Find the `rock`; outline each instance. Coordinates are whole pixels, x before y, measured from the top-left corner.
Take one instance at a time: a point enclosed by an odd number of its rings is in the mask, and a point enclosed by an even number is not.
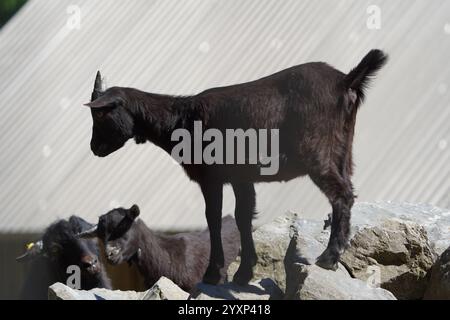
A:
[[[435,252],[439,255],[443,253],[450,245],[450,210],[436,207],[431,205],[425,204],[398,203],[390,202],[381,202],[369,203],[361,202],[355,204],[352,209],[352,232],[353,234],[365,227],[378,225],[386,220],[396,219],[406,222],[413,222],[421,226],[426,230],[428,238]]]
[[[145,294],[145,292],[125,291],[115,290],[111,290],[100,288],[96,288],[89,290],[81,290],[73,289],[61,283],[55,283],[49,287],[48,294],[48,299],[51,300],[141,300]]]
[[[297,219],[297,215],[293,213],[289,213],[280,216],[270,223],[263,225],[253,232],[253,236],[258,259],[256,266],[254,268],[254,279],[259,279],[270,278],[284,291],[286,285],[285,282],[286,278],[285,274],[283,261],[285,256],[286,250],[290,240],[289,232],[291,224]],[[232,263],[228,269],[227,274],[228,281],[232,281],[232,277],[239,267],[240,260],[238,259]]]
[[[404,222],[392,219],[382,221],[380,225],[361,229],[351,238],[350,245],[341,257],[341,261],[355,278],[365,281],[371,280],[379,283],[379,286],[390,291],[399,299],[419,299],[423,298],[428,279],[427,274],[431,268],[436,256],[429,242],[424,228],[412,222]]]
[[[189,297],[189,293],[185,292],[169,279],[165,277],[161,277],[149,290],[147,290],[143,297],[143,300],[187,300]]]
[[[429,205],[385,202],[377,203],[356,203],[352,210],[351,245],[344,255],[342,260],[353,276],[363,281],[369,281],[373,284],[392,291],[399,299],[418,299],[423,297],[428,279],[427,274],[438,254],[450,246],[450,210],[442,209]],[[294,228],[298,234],[297,257],[302,260],[297,262],[306,265],[313,265],[316,259],[326,247],[330,234],[329,230],[323,231],[323,222],[300,219],[293,213],[288,213],[259,228],[253,233],[258,259],[257,264],[254,269],[254,278],[272,278],[282,290],[286,290],[286,273],[283,260]],[[235,261],[228,270],[228,278],[230,281],[239,264],[239,261]]]
[[[242,287],[230,282],[228,283],[216,286],[201,283],[197,285],[196,291],[192,296],[193,299],[200,300],[273,300],[282,299],[283,293],[273,280],[269,279],[263,279],[258,281],[252,282],[246,286]]]
[[[323,221],[317,221],[300,219],[293,213],[288,213],[279,217],[273,221],[258,228],[253,234],[258,260],[257,264],[254,268],[254,279],[272,278],[283,291],[286,287],[286,277],[283,260],[290,240],[290,231],[292,223],[297,220],[297,227],[306,243],[310,239],[314,239],[326,247],[330,234],[329,229],[323,232]],[[351,231],[352,237],[359,231],[368,227],[378,226],[387,220],[398,219],[402,221],[414,222],[420,225],[425,229],[432,248],[438,254],[442,253],[450,244],[450,211],[425,204],[418,204],[383,202],[375,203],[356,203],[352,209],[352,226]],[[240,261],[238,259],[228,267],[227,280],[231,281],[234,274],[237,270]],[[314,260],[322,252],[316,247]]]
[[[100,288],[96,288],[89,290],[81,290],[73,289],[61,283],[56,283],[49,287],[48,296],[49,300],[188,300],[189,294],[181,289],[169,279],[162,276],[149,290],[142,292],[129,291],[111,290]]]
[[[424,299],[429,299],[450,300],[450,246],[440,257],[436,262],[431,271],[431,277],[427,289],[425,293]]]
[[[286,290],[285,299],[302,300],[395,300],[395,296],[388,291],[380,288],[372,288],[366,283],[358,279],[351,278],[348,274],[341,269],[334,271],[326,270],[314,265],[305,265],[300,263],[296,263],[287,268],[290,279],[296,279],[296,281],[288,282],[288,286]]]
[[[314,264],[316,259],[325,248],[324,239],[325,235],[319,223],[300,219],[295,222],[292,226],[292,238],[289,244],[284,261],[286,276],[286,286],[285,299],[304,300],[354,300],[358,299],[371,300],[395,300],[395,297],[388,291],[383,289],[370,287],[367,283],[357,279],[353,279],[344,267],[340,263],[337,271],[326,270],[319,267]]]

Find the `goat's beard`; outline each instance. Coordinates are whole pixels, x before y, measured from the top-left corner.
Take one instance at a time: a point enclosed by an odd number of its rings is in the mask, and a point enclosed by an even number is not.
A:
[[[147,140],[144,136],[136,135],[134,138],[134,139],[137,145],[138,144],[142,144],[146,142],[147,142]]]
[[[113,145],[101,144],[100,146],[96,147],[91,147],[92,152],[97,156],[100,157],[105,157],[115,152],[120,149],[125,145],[126,141],[126,139],[124,142],[116,143]]]

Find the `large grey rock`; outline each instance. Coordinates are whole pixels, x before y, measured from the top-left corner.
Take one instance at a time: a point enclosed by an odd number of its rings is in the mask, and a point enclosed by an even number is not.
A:
[[[440,255],[444,251],[450,246],[450,210],[436,207],[428,204],[397,203],[393,202],[379,202],[371,203],[361,202],[355,204],[352,209],[352,232],[355,233],[359,230],[366,227],[371,227],[379,225],[387,220],[396,219],[406,222],[407,221],[416,223],[421,226],[426,230],[428,238],[435,252]]]
[[[429,279],[427,273],[431,268],[436,257],[434,251],[429,242],[424,228],[413,222],[405,222],[392,219],[382,221],[380,225],[360,229],[351,239],[350,246],[341,257],[341,261],[355,278],[367,281],[371,278],[382,287],[392,292],[399,299],[422,299]],[[380,278],[374,280],[374,276]]]
[[[388,291],[380,288],[374,288],[361,280],[352,278],[343,270],[339,268],[335,271],[326,270],[315,265],[305,265],[300,263],[296,263],[287,268],[289,276],[292,281],[288,282],[288,286],[286,290],[285,299],[296,300],[396,300],[395,296]]]
[[[61,283],[56,283],[49,287],[48,296],[50,300],[188,300],[189,294],[181,289],[169,279],[162,276],[149,290],[142,292],[129,291],[111,290],[100,288],[96,288],[89,290],[79,290],[73,289]]]
[[[283,262],[287,247],[290,239],[289,234],[290,227],[297,217],[293,212],[280,216],[270,223],[263,225],[253,232],[255,247],[258,257],[258,261],[254,269],[254,279],[258,279],[271,278],[284,292],[285,286],[285,275]],[[227,274],[228,276],[228,281],[231,281],[234,274],[237,270],[240,262],[239,258],[229,266]]]
[[[189,297],[189,293],[185,292],[169,279],[165,277],[161,277],[150,289],[146,291],[143,297],[143,300],[187,300]]]
[[[326,233],[322,231],[320,223],[299,219],[292,224],[291,229],[291,234],[292,238],[289,244],[284,261],[286,276],[286,286],[285,299],[306,300],[395,300],[395,297],[389,292],[383,289],[372,287],[367,283],[357,279],[353,279],[343,266],[339,264],[337,271],[326,270],[319,267],[314,264],[317,257],[325,249],[325,239]]]
[[[125,291],[115,290],[111,290],[100,288],[96,288],[89,290],[81,290],[73,289],[61,283],[55,283],[49,287],[48,294],[48,299],[51,300],[142,300],[146,292]]]
[[[294,223],[301,237],[299,241],[306,243],[315,243],[315,246],[302,246],[301,250],[311,250],[309,260],[312,265],[326,246],[330,234],[329,230],[323,230],[324,221],[318,221],[299,219],[295,213],[286,213],[273,221],[260,227],[253,233],[258,259],[257,264],[254,268],[254,279],[272,278],[283,291],[286,287],[286,275],[283,261],[290,239],[291,227]],[[429,240],[430,247],[438,254],[442,253],[450,244],[450,211],[425,204],[418,204],[383,202],[375,203],[356,203],[352,209],[351,234],[353,238],[359,231],[369,227],[381,226],[386,221],[396,220],[407,222],[414,222],[423,227]],[[239,259],[230,265],[227,274],[230,282],[239,265]],[[363,277],[361,272],[359,274],[363,280],[367,279],[375,269],[370,267],[363,270],[369,273]],[[385,275],[392,274],[389,264],[384,266]],[[418,275],[428,267],[427,263],[423,268],[417,270]],[[391,266],[398,272],[401,266]],[[375,264],[367,264],[368,267]]]
[[[258,281],[252,282],[246,286],[242,287],[232,283],[228,283],[216,286],[201,283],[197,285],[196,291],[192,296],[193,299],[200,300],[275,300],[283,298],[283,293],[273,280],[269,279],[263,279]]]
[[[427,299],[431,299],[450,300],[450,246],[440,257],[433,267],[431,271],[431,278],[428,285],[424,298]]]

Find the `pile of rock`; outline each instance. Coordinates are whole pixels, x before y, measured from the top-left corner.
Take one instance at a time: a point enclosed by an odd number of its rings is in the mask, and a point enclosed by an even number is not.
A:
[[[352,228],[350,246],[343,255],[337,271],[324,270],[314,264],[316,258],[325,249],[329,236],[329,230],[323,230],[323,222],[302,219],[293,213],[288,213],[257,229],[254,233],[255,244],[259,259],[254,271],[256,280],[245,287],[240,287],[231,283],[215,286],[199,284],[194,292],[186,293],[167,278],[161,278],[152,288],[145,292],[126,291],[126,292],[95,289],[88,291],[73,290],[61,284],[55,284],[49,288],[49,299],[140,299],[149,300],[222,299],[257,300],[280,299],[381,299],[385,300],[404,299],[450,299],[450,211],[427,205],[384,203],[356,203],[352,211]],[[240,265],[238,260],[229,267],[228,274],[229,280]]]

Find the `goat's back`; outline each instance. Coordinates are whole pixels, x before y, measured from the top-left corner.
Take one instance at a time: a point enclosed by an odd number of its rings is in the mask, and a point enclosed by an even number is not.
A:
[[[322,62],[316,62],[299,65],[289,68],[263,78],[249,82],[223,87],[209,89],[199,94],[198,99],[208,107],[208,118],[205,122],[205,126],[223,129],[243,128],[268,129],[274,128],[283,129],[289,127],[289,121],[294,121],[297,126],[307,118],[312,108],[332,108],[336,106],[337,99],[342,92],[339,83],[343,81],[345,74]]]

